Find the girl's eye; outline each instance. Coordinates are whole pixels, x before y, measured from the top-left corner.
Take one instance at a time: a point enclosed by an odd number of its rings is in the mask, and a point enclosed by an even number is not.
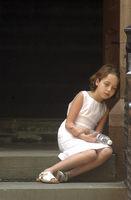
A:
[[[114,88],[112,89],[116,91],[117,89],[118,88]]]
[[[105,86],[108,86],[110,84],[106,83],[105,82]]]

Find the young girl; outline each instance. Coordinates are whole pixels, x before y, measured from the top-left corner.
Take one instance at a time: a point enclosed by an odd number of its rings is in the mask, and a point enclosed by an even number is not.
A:
[[[109,110],[106,106],[104,100],[112,97],[116,92],[118,88],[119,84],[120,76],[117,70],[114,65],[110,64],[106,64],[95,74],[90,78],[90,91],[83,91],[79,93],[69,105],[67,113],[67,118],[61,125],[58,132],[58,143],[61,153],[57,156],[62,160],[50,168],[44,170],[44,172],[40,173],[37,181],[47,182],[54,183],[64,182],[73,177],[81,174],[101,165],[103,163],[110,157],[112,153],[112,149],[107,145],[102,144],[97,142],[95,138],[100,131],[102,133],[109,114]],[[95,130],[95,133],[90,133],[90,130]],[[56,178],[53,174],[57,173]]]

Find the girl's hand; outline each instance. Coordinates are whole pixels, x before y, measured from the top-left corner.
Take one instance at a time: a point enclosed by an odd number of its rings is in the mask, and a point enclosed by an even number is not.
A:
[[[78,138],[83,140],[87,142],[96,143],[97,143],[96,139],[94,138],[98,135],[96,134],[99,134],[99,132],[95,132],[87,135],[83,134],[82,134],[78,136]]]
[[[69,130],[72,135],[76,137],[77,137],[82,134],[85,133],[87,134],[87,132],[90,131],[86,128],[81,126],[72,126],[68,128],[70,129]]]

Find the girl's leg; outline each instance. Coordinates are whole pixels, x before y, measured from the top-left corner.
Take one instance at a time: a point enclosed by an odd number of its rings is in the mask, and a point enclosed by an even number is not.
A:
[[[59,162],[53,166],[44,170],[44,172],[49,171],[53,174],[57,172],[58,170],[63,171],[71,169],[84,164],[89,163],[95,160],[97,156],[97,154],[95,150],[86,150],[86,151],[72,155],[73,156],[70,156],[67,158]],[[55,182],[58,179],[54,179]]]
[[[97,150],[97,158],[93,161],[89,163],[87,163],[75,168],[68,172],[66,172],[68,176],[68,180],[69,179],[75,176],[79,175],[95,168],[104,163],[112,154],[112,149],[110,148],[102,148],[104,149]]]

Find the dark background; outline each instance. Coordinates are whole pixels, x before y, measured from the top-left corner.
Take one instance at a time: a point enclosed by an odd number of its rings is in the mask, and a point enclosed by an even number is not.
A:
[[[1,59],[0,63],[1,67],[0,74],[0,113],[1,117],[10,118],[65,118],[68,104],[80,90],[89,90],[89,77],[94,73],[102,66],[103,34],[103,0],[88,0],[84,1],[80,0],[61,1],[39,0],[24,1],[7,0],[1,2]]]

